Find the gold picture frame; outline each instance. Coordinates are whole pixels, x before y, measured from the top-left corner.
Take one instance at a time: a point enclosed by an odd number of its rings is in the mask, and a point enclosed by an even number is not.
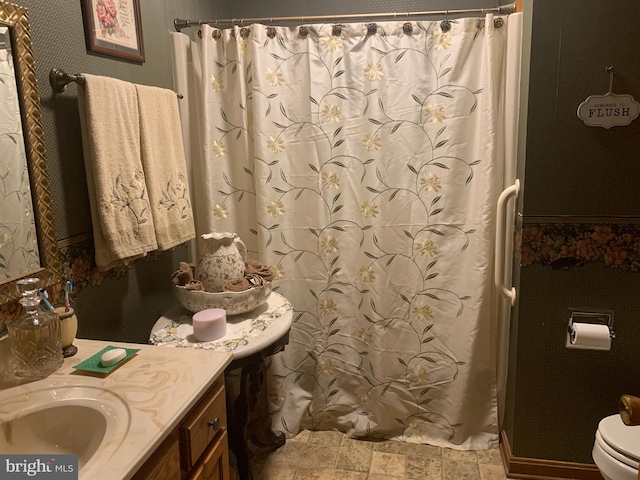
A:
[[[47,287],[60,282],[62,269],[56,240],[52,204],[46,162],[43,134],[40,100],[37,88],[35,66],[30,30],[28,8],[0,1],[0,25],[10,28],[11,48],[16,74],[22,125],[33,204],[41,267],[20,277],[10,279],[0,283],[0,305],[20,297],[15,282],[21,278],[34,276],[40,279],[42,287]]]

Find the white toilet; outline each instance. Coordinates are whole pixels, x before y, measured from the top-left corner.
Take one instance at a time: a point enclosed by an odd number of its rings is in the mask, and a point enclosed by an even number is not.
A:
[[[640,426],[626,426],[622,421],[619,414],[603,418],[599,423],[592,454],[593,460],[606,480],[637,480],[640,457]]]

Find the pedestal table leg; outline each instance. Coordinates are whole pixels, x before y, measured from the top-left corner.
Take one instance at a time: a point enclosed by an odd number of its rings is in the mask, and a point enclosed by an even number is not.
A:
[[[259,448],[276,448],[285,444],[285,437],[283,433],[277,434],[271,431],[268,414],[266,384],[266,368],[264,362],[261,358],[259,361],[249,363],[242,366],[240,390],[239,395],[234,403],[234,424],[230,430],[230,446],[237,460],[239,476],[241,480],[253,480],[250,462],[251,455],[248,448],[248,440],[252,441]]]

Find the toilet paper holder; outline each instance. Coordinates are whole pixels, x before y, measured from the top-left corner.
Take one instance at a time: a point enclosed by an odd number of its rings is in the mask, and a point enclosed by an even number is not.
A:
[[[582,309],[575,309],[569,308],[569,318],[567,330],[568,335],[572,333],[572,329],[573,323],[584,323],[602,325],[606,325],[608,326],[611,339],[617,338],[613,329],[614,315],[614,311],[612,310],[588,309],[590,310]]]

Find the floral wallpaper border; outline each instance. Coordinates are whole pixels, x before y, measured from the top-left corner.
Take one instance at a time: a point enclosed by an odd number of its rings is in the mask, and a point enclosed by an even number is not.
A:
[[[94,239],[90,238],[59,249],[62,266],[62,282],[48,288],[49,299],[54,306],[64,305],[64,283],[69,279],[73,284],[72,297],[77,296],[85,287],[99,287],[107,279],[118,279],[124,277],[136,262],[150,262],[157,261],[164,252],[156,251],[151,252],[144,257],[128,264],[119,266],[107,271],[99,271],[95,265]],[[2,331],[2,322],[8,323],[19,316],[22,312],[22,307],[18,300],[0,305],[0,331]],[[169,250],[176,250],[177,246]]]
[[[524,267],[535,265],[550,266],[554,269],[563,269],[595,263],[611,268],[617,268],[634,272],[640,272],[640,219],[638,224],[568,223],[524,223],[519,216],[516,221],[515,250],[519,266]]]

